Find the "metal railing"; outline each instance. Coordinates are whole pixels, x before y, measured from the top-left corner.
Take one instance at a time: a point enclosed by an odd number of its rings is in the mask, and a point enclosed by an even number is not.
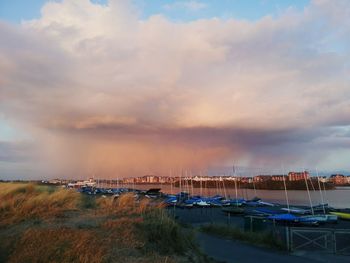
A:
[[[288,250],[292,251],[301,250],[320,250],[331,253],[338,254],[350,254],[350,229],[334,229],[326,228],[318,229],[310,228],[306,228],[286,227],[286,243]]]

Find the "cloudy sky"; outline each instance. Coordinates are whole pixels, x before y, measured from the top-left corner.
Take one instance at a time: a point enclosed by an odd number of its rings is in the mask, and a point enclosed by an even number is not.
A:
[[[118,0],[10,1],[0,0],[0,178],[84,177],[93,174],[103,177],[139,176],[147,173],[166,174],[184,169],[194,172],[219,170],[234,163],[242,167],[275,171],[284,167],[288,169],[350,170],[350,4],[348,0],[282,1],[272,0],[172,1]]]

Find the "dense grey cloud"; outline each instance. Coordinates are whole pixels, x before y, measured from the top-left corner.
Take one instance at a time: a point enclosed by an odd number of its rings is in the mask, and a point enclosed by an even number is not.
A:
[[[282,163],[330,168],[339,164],[343,170],[350,167],[346,159],[350,154],[348,150],[349,136],[345,135],[350,123],[350,77],[349,56],[350,6],[347,1],[315,1],[302,11],[288,10],[276,18],[266,17],[254,22],[231,19],[226,20],[213,18],[175,24],[159,14],[142,21],[129,1],[110,1],[107,6],[93,4],[86,0],[48,2],[42,10],[42,17],[16,26],[0,22],[0,87],[0,111],[18,127],[30,134],[32,143],[39,149],[34,155],[38,163],[45,161],[44,173],[83,174],[93,170],[113,176],[118,170],[121,175],[134,175],[146,172],[164,172],[173,167],[204,170],[211,166],[230,164],[233,159],[246,165],[276,166]],[[340,162],[335,162],[338,150]]]

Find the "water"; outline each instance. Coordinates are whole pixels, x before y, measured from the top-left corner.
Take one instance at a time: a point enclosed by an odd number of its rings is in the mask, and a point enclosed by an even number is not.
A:
[[[258,190],[254,191],[253,189],[237,189],[238,197],[243,198],[250,199],[257,196],[268,202],[275,202],[285,204],[286,202],[285,191],[277,190]],[[324,202],[329,204],[330,206],[338,208],[350,208],[350,187],[343,187],[333,190],[322,191]],[[194,195],[199,195],[212,196],[218,194],[233,198],[236,196],[235,189],[229,188],[224,189],[206,188],[194,188],[186,187],[181,189]],[[288,196],[290,205],[310,205],[310,203],[307,191],[299,190],[288,190]],[[135,185],[123,185],[123,187],[136,188],[134,189],[146,190],[152,188],[161,188],[162,193],[175,194],[181,190],[176,187],[172,187],[168,184],[137,184]],[[321,203],[321,196],[318,190],[315,191],[311,190],[310,193],[313,206]]]

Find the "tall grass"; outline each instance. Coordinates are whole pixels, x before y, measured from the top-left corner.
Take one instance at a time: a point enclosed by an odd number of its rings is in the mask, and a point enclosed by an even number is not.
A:
[[[183,254],[189,249],[191,249],[193,244],[193,237],[187,233],[185,234],[177,223],[162,209],[161,204],[151,204],[149,198],[142,199],[137,202],[132,194],[124,194],[114,201],[107,199],[99,199],[99,209],[111,215],[113,215],[115,219],[106,222],[105,226],[108,226],[112,228],[119,228],[119,232],[124,240],[129,240],[133,233],[143,240],[142,244],[135,245],[136,247],[141,248],[145,251],[156,251],[162,254]]]
[[[9,259],[9,262],[93,262],[101,262],[105,253],[105,247],[95,237],[91,231],[59,228],[61,229],[28,229],[23,235]]]
[[[5,251],[0,260],[9,262],[125,262],[186,262],[186,254],[194,245],[190,235],[184,233],[177,223],[172,220],[158,204],[153,203],[148,199],[136,200],[133,194],[123,194],[118,199],[87,196],[65,189],[44,187],[31,184],[0,184],[0,227],[0,252]],[[74,209],[75,213],[65,213],[65,217],[61,217],[57,220],[46,220],[44,224],[30,224],[25,220],[36,218],[42,219],[55,218],[65,212]],[[192,262],[203,262],[192,255]],[[7,232],[5,226],[12,229]],[[1,242],[6,239],[10,242]],[[94,223],[89,225],[89,221]]]
[[[31,184],[18,184],[2,183],[0,186],[0,226],[2,226],[22,221],[28,219],[33,219],[35,218],[44,219],[61,215],[66,210],[76,209],[79,199],[79,194],[75,192],[59,188],[54,189],[47,187],[46,188]]]
[[[144,218],[144,222],[141,226],[141,231],[147,241],[147,248],[152,250],[153,249],[158,250],[159,252],[164,254],[169,253],[175,253],[179,254],[183,253],[189,249],[193,249],[193,235],[190,233],[184,234],[183,229],[181,229],[177,223],[165,213],[163,209],[158,208],[151,211],[145,214]]]

